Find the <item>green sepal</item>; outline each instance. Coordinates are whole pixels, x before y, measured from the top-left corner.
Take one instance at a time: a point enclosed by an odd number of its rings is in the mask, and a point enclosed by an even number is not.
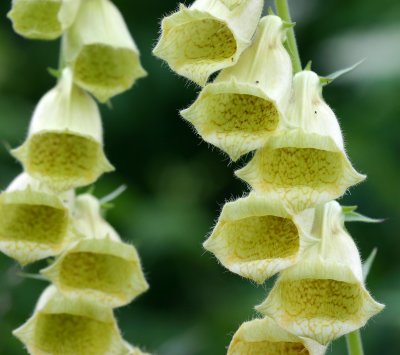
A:
[[[365,282],[367,278],[374,261],[377,253],[377,248],[375,247],[370,254],[363,264],[362,266],[363,278]]]
[[[294,27],[295,27],[296,23],[297,22],[282,21],[283,25],[283,28],[286,29],[290,29]]]
[[[329,84],[336,79],[343,75],[348,73],[355,69],[361,64],[363,63],[365,59],[363,59],[351,66],[337,71],[331,74],[326,76],[320,77],[320,82],[322,86]]]
[[[310,61],[312,60],[308,61],[304,69],[304,70],[309,71],[311,71],[312,65],[312,61]]]
[[[49,67],[48,66],[47,70],[49,74],[53,77],[57,79],[60,79],[62,74],[62,71],[61,70]]]
[[[383,219],[378,219],[365,216],[357,212],[356,211],[358,207],[359,206],[342,206],[342,210],[344,215],[345,221],[346,222],[354,222],[375,223],[381,223],[385,220]]]
[[[268,15],[276,15],[272,7],[270,5],[268,8]]]

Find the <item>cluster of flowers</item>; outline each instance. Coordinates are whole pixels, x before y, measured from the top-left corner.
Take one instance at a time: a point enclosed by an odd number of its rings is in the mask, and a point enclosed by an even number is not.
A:
[[[32,354],[77,354],[138,355],[143,353],[123,340],[112,309],[127,304],[148,288],[137,252],[133,246],[123,242],[117,233],[102,217],[101,202],[89,193],[77,195],[74,189],[94,183],[104,172],[113,170],[103,151],[102,123],[99,109],[91,94],[102,102],[130,88],[136,79],[146,74],[139,62],[139,53],[119,11],[110,0],[14,0],[9,16],[16,32],[27,38],[49,40],[62,36],[61,66],[57,85],[43,96],[34,111],[26,141],[11,153],[22,163],[24,170],[0,196],[0,251],[24,265],[49,257],[54,257],[50,265],[41,271],[41,275],[53,283],[42,294],[31,318],[14,332]]]
[[[360,256],[356,246],[344,226],[344,213],[342,207],[334,200],[344,194],[347,189],[366,178],[354,170],[345,152],[342,134],[334,113],[322,98],[323,79],[309,69],[293,74],[291,59],[283,44],[288,30],[293,25],[272,14],[261,18],[263,0],[197,0],[188,8],[181,5],[178,11],[162,20],[162,35],[153,53],[167,61],[173,70],[203,87],[197,99],[189,108],[181,111],[181,115],[192,124],[203,139],[227,153],[233,161],[250,152],[255,151],[251,161],[235,173],[252,187],[248,196],[225,204],[212,234],[204,243],[204,247],[215,255],[223,265],[231,271],[260,284],[279,272],[277,280],[266,300],[255,308],[265,317],[244,323],[235,334],[228,350],[228,354],[324,354],[328,343],[342,335],[362,327],[370,317],[379,312],[384,306],[373,300],[365,287]],[[218,69],[222,69],[213,81],[207,83],[208,77]]]

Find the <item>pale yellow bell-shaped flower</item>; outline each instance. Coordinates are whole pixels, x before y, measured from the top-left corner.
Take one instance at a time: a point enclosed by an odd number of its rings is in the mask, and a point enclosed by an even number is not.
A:
[[[56,286],[49,286],[42,294],[31,318],[12,333],[24,344],[31,355],[52,355],[56,354],[63,355],[118,355],[127,354],[125,344],[120,334],[117,323],[111,308],[102,306],[84,299],[75,299],[66,297],[57,291]]]
[[[23,36],[31,39],[52,40],[58,38],[73,23],[82,0],[13,0],[11,9],[7,16],[12,20],[14,31]]]
[[[286,331],[277,325],[272,319],[266,317],[262,319],[256,319],[243,323],[234,335],[228,349],[227,355],[307,355],[323,355],[326,351],[326,347],[310,339],[302,337],[298,337]]]
[[[71,218],[68,208],[74,197],[74,193],[70,191],[59,195],[49,189],[45,185],[23,173],[14,180],[5,191],[0,194],[0,251],[16,260],[23,265],[48,257],[59,254],[63,249],[74,237],[71,228]]]
[[[340,127],[334,113],[322,98],[320,79],[316,73],[309,71],[302,71],[295,75],[293,85],[293,94],[289,105],[286,111],[286,117],[280,130],[268,139],[264,147],[258,151],[248,165],[236,172],[237,176],[249,183],[254,189],[260,192],[277,195],[282,199],[294,210],[301,210],[340,197],[351,186],[364,180],[365,176],[357,173],[350,163],[345,151]]]
[[[243,53],[236,65],[221,72],[213,83],[206,85],[196,100],[188,109],[181,111],[181,115],[192,124],[204,140],[218,147],[224,151],[235,161],[242,155],[263,146],[268,138],[278,127],[283,117],[282,112],[289,98],[292,80],[292,66],[290,58],[282,43],[285,38],[286,31],[280,18],[272,14],[261,19],[253,44]]]
[[[262,12],[263,0],[195,0],[191,6],[187,7],[181,3],[178,11],[164,18],[161,24],[162,33],[158,43],[152,52],[158,57],[166,61],[172,70],[202,86],[205,84],[210,74],[233,65],[237,62],[241,54],[250,44]]]
[[[344,227],[344,216],[340,205],[335,200],[317,207],[312,234],[320,240],[304,251],[299,262],[281,273],[276,283],[265,301],[255,308],[261,313],[272,318],[284,329],[297,336],[311,338],[322,344],[326,344],[343,335],[364,326],[369,318],[381,311],[385,306],[374,301],[365,287],[363,279],[361,261],[356,245]]]
[[[274,199],[253,192],[247,197],[225,204],[218,221],[211,235],[204,243],[204,247],[215,255],[222,264],[231,271],[256,282],[261,283],[278,272],[295,264],[298,260],[301,252],[312,240],[309,235],[312,221],[312,210],[305,211],[301,214],[295,215],[289,212],[284,206],[280,200]]]
[[[141,66],[137,47],[118,8],[110,0],[84,0],[77,15],[75,22],[66,33],[63,48],[64,59],[73,69],[75,83],[91,93],[101,102],[105,102],[112,97],[129,89],[137,79],[146,76],[146,72]]]
[[[70,245],[56,260],[53,264],[40,272],[52,281],[62,293],[69,297],[81,298],[112,307],[118,307],[129,303],[136,297],[148,289],[148,285],[144,277],[137,251],[133,246],[122,242],[116,231],[100,216],[100,206],[98,200],[90,195],[86,194],[76,197],[75,227],[78,234],[82,236],[82,239]]]
[[[72,74],[70,68],[65,68],[59,83],[42,98],[35,109],[30,125],[28,136],[24,144],[12,152],[22,163],[25,169],[30,175],[53,188],[60,191],[91,184],[104,172],[112,171],[113,168],[106,158],[103,149],[102,127],[100,113],[96,103],[90,96],[72,82]]]

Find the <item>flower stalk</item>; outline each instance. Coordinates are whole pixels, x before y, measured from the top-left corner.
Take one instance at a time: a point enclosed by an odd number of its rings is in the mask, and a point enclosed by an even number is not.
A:
[[[294,74],[302,70],[302,66],[298,48],[294,29],[292,24],[288,30],[287,37],[287,46],[292,62]],[[275,2],[277,13],[282,19],[284,21],[289,24],[293,23],[291,18],[290,11],[288,3],[288,0],[275,0]]]
[[[0,196],[0,251],[24,265],[50,256],[54,258],[48,267],[41,271],[42,275],[20,275],[48,281],[52,283],[42,294],[31,318],[13,332],[32,355],[53,354],[143,355],[140,350],[123,340],[112,309],[128,304],[148,288],[138,254],[134,246],[123,242],[117,232],[101,217],[101,203],[94,196],[87,194],[75,195],[74,189],[94,183],[101,175],[114,169],[104,154],[102,121],[97,103],[90,94],[102,102],[130,88],[136,79],[146,74],[139,61],[139,52],[117,7],[110,0],[14,0],[9,15],[16,32],[28,38],[49,40],[61,37],[58,71],[52,71],[59,81],[38,103],[32,117],[26,141],[11,153],[21,162],[24,170]],[[107,198],[112,199],[118,195],[118,191]]]

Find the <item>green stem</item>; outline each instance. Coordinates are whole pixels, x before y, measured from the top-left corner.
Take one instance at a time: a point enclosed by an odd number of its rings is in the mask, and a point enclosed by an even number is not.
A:
[[[302,67],[298,49],[295,34],[293,27],[288,29],[287,34],[287,45],[290,57],[291,57],[293,68],[294,74],[302,70]],[[275,0],[275,4],[277,13],[281,18],[284,21],[288,23],[292,23],[291,17],[288,4],[288,0]]]
[[[364,355],[364,354],[361,335],[359,330],[356,330],[346,335],[346,340],[348,352],[349,355]]]

